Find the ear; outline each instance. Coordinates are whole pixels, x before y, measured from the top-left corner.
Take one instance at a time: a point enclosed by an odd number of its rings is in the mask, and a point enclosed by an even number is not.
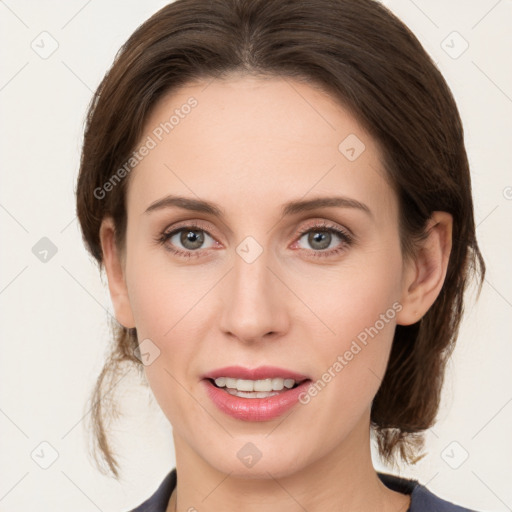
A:
[[[452,215],[446,212],[437,211],[432,213],[427,225],[428,237],[421,242],[421,246],[413,261],[408,262],[403,276],[401,301],[402,309],[397,315],[397,325],[409,325],[417,322],[425,315],[440,293],[445,279],[452,245],[452,234],[453,220]]]
[[[112,218],[106,216],[101,224],[99,233],[103,257],[103,261],[108,280],[108,284],[111,298],[114,308],[117,321],[126,328],[134,328],[135,324],[129,300],[125,277],[124,264],[115,243],[115,226]]]

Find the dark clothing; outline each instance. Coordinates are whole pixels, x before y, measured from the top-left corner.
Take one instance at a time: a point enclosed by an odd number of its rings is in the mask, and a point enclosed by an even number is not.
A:
[[[392,490],[411,495],[411,504],[407,512],[476,512],[472,510],[458,506],[436,496],[416,480],[403,478],[390,474],[377,472],[378,476],[385,485]],[[137,507],[129,512],[165,512],[172,492],[176,485],[176,467],[169,472],[153,495]]]

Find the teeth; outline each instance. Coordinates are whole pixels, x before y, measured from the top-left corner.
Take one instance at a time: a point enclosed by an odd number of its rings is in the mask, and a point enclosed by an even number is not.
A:
[[[260,380],[252,380],[238,379],[226,377],[220,377],[215,380],[215,384],[219,387],[225,387],[244,392],[251,392],[253,391],[260,392],[281,391],[284,387],[291,389],[296,383],[294,379],[272,378]]]

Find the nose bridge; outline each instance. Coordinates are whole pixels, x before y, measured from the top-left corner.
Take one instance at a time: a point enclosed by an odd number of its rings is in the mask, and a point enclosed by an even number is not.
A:
[[[269,264],[269,255],[268,251],[263,251],[259,254],[255,255],[256,249],[244,243],[237,248],[237,254],[235,258],[233,273],[234,286],[233,291],[239,298],[249,299],[249,301],[261,301],[266,302],[271,298],[268,297],[270,284],[269,279],[271,273],[268,268]]]
[[[271,332],[276,333],[281,332],[285,326],[284,306],[278,289],[279,283],[270,269],[272,258],[270,253],[252,237],[247,237],[237,246],[234,261],[234,265],[226,284],[228,300],[224,301],[224,310],[222,314],[222,330],[242,340],[256,340]]]

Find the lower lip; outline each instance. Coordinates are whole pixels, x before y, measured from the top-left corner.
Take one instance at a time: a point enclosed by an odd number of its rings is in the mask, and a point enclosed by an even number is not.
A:
[[[216,406],[224,413],[238,419],[248,421],[267,421],[279,417],[298,403],[300,394],[306,391],[311,381],[309,380],[303,382],[296,387],[267,398],[244,398],[235,396],[228,393],[222,389],[217,387],[209,379],[204,379],[203,382],[206,387],[207,394]]]

